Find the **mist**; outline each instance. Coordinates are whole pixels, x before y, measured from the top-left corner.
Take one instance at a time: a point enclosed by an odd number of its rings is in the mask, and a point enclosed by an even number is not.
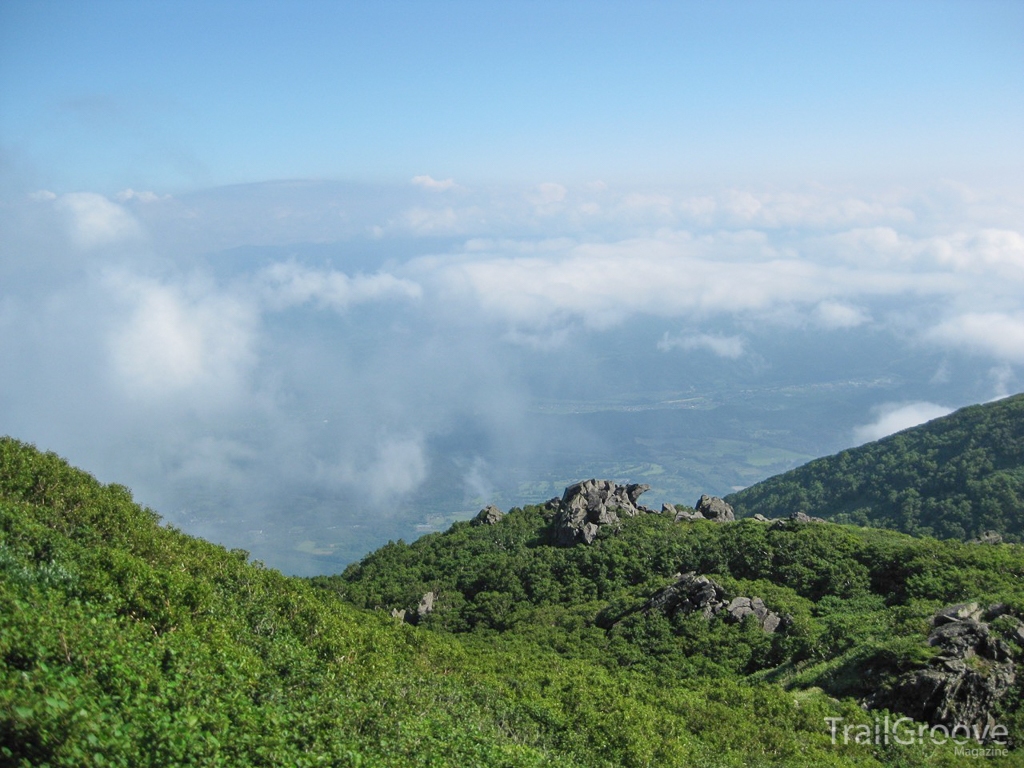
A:
[[[125,484],[168,523],[250,553],[270,565],[301,575],[334,571],[391,538],[410,538],[469,517],[487,502],[508,506],[544,501],[572,481],[593,476],[652,484],[647,502],[692,503],[699,492],[724,494],[807,460],[932,418],[957,407],[1019,390],[1024,351],[1024,206],[1019,196],[947,183],[917,188],[646,188],[548,183],[478,187],[422,175],[389,187],[302,180],[215,188],[178,195],[126,189],[116,194],[7,191],[0,212],[5,256],[0,262],[1,431],[58,453],[105,481]]]

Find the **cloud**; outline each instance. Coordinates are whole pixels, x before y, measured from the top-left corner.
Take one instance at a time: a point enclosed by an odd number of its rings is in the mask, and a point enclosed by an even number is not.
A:
[[[450,207],[439,209],[433,209],[417,206],[406,211],[403,217],[405,227],[419,235],[454,232],[459,231],[461,223],[461,218],[454,208]]]
[[[57,196],[54,192],[47,190],[39,190],[29,194],[28,196],[30,200],[37,202],[46,202],[56,200]]]
[[[817,305],[814,311],[814,315],[818,324],[827,329],[843,329],[852,328],[862,325],[870,320],[870,316],[862,309],[834,301],[824,301]]]
[[[949,414],[954,410],[928,401],[905,403],[886,403],[872,409],[876,421],[854,428],[854,438],[857,444],[878,440],[892,434]]]
[[[142,235],[142,229],[138,222],[123,208],[99,194],[84,192],[61,195],[55,202],[56,206],[69,214],[72,241],[79,247],[85,249],[92,249],[140,239]]]
[[[454,180],[450,178],[442,180],[436,180],[428,175],[419,175],[412,178],[411,183],[424,188],[441,191],[450,189],[457,186]]]
[[[547,182],[536,185],[532,198],[535,203],[542,205],[561,202],[565,200],[568,191],[566,187],[560,184],[552,182]]]
[[[280,310],[305,304],[313,304],[318,307],[342,311],[355,304],[377,301],[399,299],[408,300],[421,298],[422,288],[414,282],[385,273],[350,276],[336,270],[313,270],[294,261],[276,263],[262,270],[257,279],[265,302],[271,309]]]
[[[1007,198],[981,212],[941,201],[928,191],[860,193],[813,188],[785,191],[528,185],[431,193],[447,183],[425,177],[421,182],[384,187],[302,182],[243,185],[165,197],[126,188],[118,196],[15,193],[0,201],[0,358],[20,373],[0,393],[5,429],[59,451],[108,480],[125,482],[172,521],[234,546],[281,553],[293,529],[361,524],[385,537],[407,534],[436,509],[465,511],[466,495],[502,494],[509,504],[536,499],[519,495],[523,478],[592,457],[577,450],[611,437],[570,417],[559,421],[558,435],[538,430],[542,417],[683,392],[752,393],[759,404],[785,391],[794,408],[810,382],[845,405],[792,427],[793,442],[824,453],[844,447],[861,412],[860,439],[870,439],[947,411],[930,401],[959,403],[1012,390],[1024,343],[1024,285],[1019,263],[1024,205]],[[277,541],[256,547],[244,538],[249,527],[276,531]],[[879,385],[895,403],[865,415]],[[822,337],[821,328],[844,329],[841,348]],[[394,526],[373,529],[381,510],[394,512]],[[698,355],[714,356],[719,365],[689,365]]]
[[[359,451],[348,450],[345,458],[332,462],[319,461],[315,476],[318,481],[337,488],[347,487],[358,492],[364,502],[368,501],[378,509],[416,490],[428,476],[429,465],[422,435],[414,434],[396,438],[378,436],[375,441],[367,435],[368,444],[361,447]]]
[[[130,312],[113,329],[108,340],[115,379],[130,395],[147,399],[160,399],[190,392],[199,396],[198,401],[221,405],[237,393],[242,384],[241,377],[253,362],[257,315],[247,303],[204,286],[183,288],[128,274],[117,274],[108,279],[114,294],[130,306]]]
[[[989,355],[999,360],[1015,363],[1024,363],[1024,312],[1007,313],[1001,312],[967,312],[947,319],[926,333],[926,338],[934,342],[965,349],[971,352]]]
[[[657,345],[658,350],[669,351],[677,348],[689,350],[698,349],[705,349],[720,357],[731,359],[737,359],[745,353],[745,342],[741,337],[706,334],[701,334],[672,337],[666,332]]]
[[[135,200],[142,203],[151,203],[170,199],[171,195],[158,195],[151,191],[138,191],[128,188],[117,193],[115,196],[119,201],[124,202]]]
[[[867,318],[840,298],[849,297],[898,295],[904,293],[945,295],[955,290],[956,282],[945,276],[871,270],[854,270],[847,266],[815,262],[779,251],[759,233],[737,232],[695,237],[687,232],[667,232],[656,237],[608,243],[574,243],[555,253],[522,255],[514,252],[472,254],[463,259],[427,260],[413,264],[430,272],[421,279],[439,281],[448,289],[476,300],[489,314],[502,316],[523,328],[536,328],[577,320],[594,329],[608,329],[635,315],[670,317],[767,313],[787,305],[817,305],[820,322],[858,324]]]

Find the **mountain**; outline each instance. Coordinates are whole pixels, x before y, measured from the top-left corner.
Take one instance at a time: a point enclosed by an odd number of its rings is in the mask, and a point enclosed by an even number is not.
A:
[[[536,766],[953,766],[980,750],[996,765],[1017,765],[1024,718],[1016,660],[1024,657],[1024,549],[1014,544],[980,545],[800,519],[735,521],[721,500],[701,500],[706,520],[682,505],[656,513],[640,503],[645,486],[590,481],[570,486],[561,498],[504,512],[495,508],[410,544],[393,541],[334,577],[288,578],[254,560],[163,525],[122,486],[104,485],[55,456],[9,438],[0,438],[0,765],[35,766],[129,765]],[[902,714],[902,730],[880,737]],[[938,742],[956,726],[962,739]]]
[[[700,510],[668,506],[660,514],[637,503],[645,487],[590,480],[567,488],[563,498],[507,512],[486,507],[476,519],[410,543],[392,542],[335,577],[318,577],[314,582],[358,606],[388,610],[436,633],[527,657],[541,647],[605,673],[622,674],[666,692],[710,684],[758,696],[785,689],[803,712],[830,702],[879,719],[889,712],[925,723],[921,728],[1001,727],[1017,734],[1023,724],[1016,661],[1024,651],[1024,550],[1017,545],[986,545],[912,537],[891,531],[834,524],[810,518],[733,521],[731,510],[720,500],[701,498]],[[881,763],[942,765],[955,754],[933,749],[926,757],[904,748],[872,753]]]
[[[817,460],[726,497],[739,516],[783,517],[798,511],[840,522],[883,527],[916,535],[969,539],[994,531],[1009,541],[1021,541],[1024,536],[1024,393],[997,401],[967,408],[869,444]]]

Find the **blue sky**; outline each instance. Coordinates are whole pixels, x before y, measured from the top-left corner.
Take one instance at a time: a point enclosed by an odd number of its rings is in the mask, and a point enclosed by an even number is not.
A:
[[[1016,2],[774,2],[697,3],[433,2],[333,3],[116,2],[58,3],[7,1],[0,10],[0,140],[9,174],[59,191],[155,188],[163,191],[282,178],[400,181],[418,173],[478,182],[545,181],[707,182],[716,180],[801,181],[870,176],[921,178],[938,174],[1012,178],[1024,169],[1024,6]]]
[[[653,484],[651,504],[725,493],[793,465],[1024,388],[1024,8],[1020,2],[459,3],[7,2],[0,11],[0,431],[56,451],[106,481],[124,483],[171,522],[297,573],[331,570],[390,538],[411,538],[495,501],[504,506],[544,500],[584,476]]]

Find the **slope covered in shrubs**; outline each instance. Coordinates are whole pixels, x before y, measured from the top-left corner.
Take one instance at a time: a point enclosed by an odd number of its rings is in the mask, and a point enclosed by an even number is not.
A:
[[[736,666],[733,659],[708,660],[710,674],[657,679],[643,667],[595,662],[589,637],[604,634],[592,620],[600,596],[569,592],[545,621],[538,616],[528,630],[455,635],[397,623],[388,613],[349,606],[327,591],[248,561],[245,552],[227,550],[160,525],[155,514],[135,504],[125,487],[101,484],[60,459],[8,438],[0,441],[0,764],[25,766],[310,765],[355,766],[632,766],[885,765],[890,749],[831,745],[823,717],[865,718],[856,706],[813,694],[798,700],[774,683],[751,684],[717,670]],[[466,624],[494,626],[499,596],[484,615]],[[500,539],[478,542],[482,555],[501,546]],[[910,764],[924,764],[925,754],[912,751]]]
[[[969,540],[992,530],[1012,541],[1020,541],[1024,533],[1024,393],[986,404],[973,406],[872,443],[811,462],[789,472],[771,478],[727,497],[739,516],[779,517],[800,511],[840,522],[883,527],[918,535]]]

